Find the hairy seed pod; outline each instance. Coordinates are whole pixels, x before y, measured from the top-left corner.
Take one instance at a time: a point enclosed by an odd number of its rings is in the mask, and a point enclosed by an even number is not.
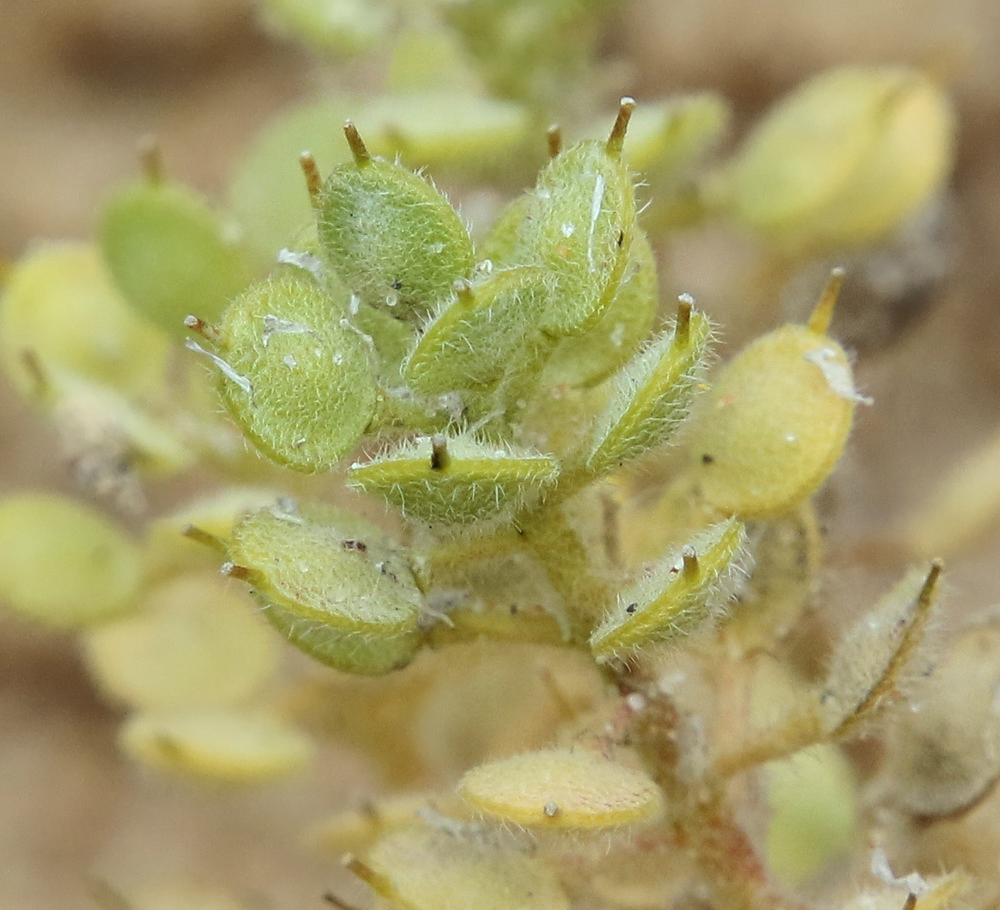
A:
[[[728,363],[701,404],[691,436],[690,448],[695,485],[706,502],[720,511],[749,518],[786,512],[813,494],[826,479],[842,455],[858,401],[867,401],[855,391],[849,359],[841,346],[825,334],[824,308],[833,304],[841,275],[836,273],[809,325],[786,325],[756,340]]]
[[[601,475],[667,441],[688,414],[707,360],[711,338],[711,323],[703,313],[691,310],[690,300],[683,299],[674,328],[657,337],[620,372],[615,381],[610,405],[598,419],[587,467],[594,475]]]
[[[628,264],[619,288],[605,311],[595,325],[582,335],[562,339],[549,357],[542,380],[543,385],[592,386],[603,381],[628,362],[652,329],[659,303],[659,284],[654,252],[644,232],[636,229]]]
[[[471,240],[455,209],[427,180],[401,166],[371,156],[351,123],[345,129],[356,160],[336,168],[325,181],[316,199],[320,243],[324,255],[348,289],[370,305],[388,310],[398,318],[409,321],[422,319],[451,292],[454,282],[470,276],[474,264]]]
[[[584,750],[549,749],[524,754],[478,766],[465,774],[458,786],[459,795],[471,807],[500,820],[532,828],[565,830],[607,828],[650,821],[662,815],[665,807],[662,792],[644,773]]]
[[[362,492],[379,495],[402,510],[405,516],[435,525],[465,525],[480,521],[510,520],[521,509],[536,499],[558,477],[559,465],[554,457],[540,453],[524,452],[477,441],[469,436],[441,436],[407,443],[385,456],[367,463],[352,465],[348,485]]]
[[[369,349],[363,336],[339,315],[339,311],[320,286],[308,276],[285,275],[254,285],[227,308],[218,330],[207,333],[214,351],[206,351],[194,341],[188,346],[210,357],[218,369],[218,381],[223,400],[248,437],[272,460],[300,471],[331,470],[357,442],[371,420],[377,399]]]
[[[485,391],[496,384],[519,352],[532,338],[540,299],[547,293],[547,277],[543,268],[521,267],[496,272],[477,285],[458,285],[452,299],[425,329],[404,367],[404,380],[421,395],[437,395],[454,391]]]
[[[31,619],[58,628],[78,628],[96,625],[121,615],[135,606],[142,570],[138,547],[124,532],[95,510],[73,500],[53,495],[27,492],[0,499],[0,603]]]
[[[618,119],[609,141],[583,141],[559,153],[540,173],[518,234],[518,242],[511,254],[512,264],[540,266],[550,271],[555,287],[539,317],[539,327],[554,335],[578,334],[590,328],[601,316],[616,293],[624,274],[636,225],[634,187],[621,151],[627,122],[635,103],[630,99],[623,99]]]
[[[406,559],[379,531],[360,518],[325,505],[288,503],[283,507],[261,510],[247,517],[235,527],[230,544],[231,573],[246,577],[264,604],[266,617],[295,645],[325,663],[347,672],[370,675],[385,673],[409,663],[423,640],[418,625],[424,603]]]
[[[184,318],[193,311],[209,321],[217,318],[231,298],[240,293],[249,281],[249,271],[241,249],[225,236],[223,224],[207,203],[186,187],[153,177],[119,189],[107,202],[102,213],[99,234],[101,249],[113,278],[127,301],[143,316],[178,337],[185,333]]]
[[[128,719],[119,734],[119,743],[126,753],[135,760],[154,769],[182,776],[234,784],[253,784],[285,777],[301,769],[312,756],[313,746],[298,730],[265,715],[237,709],[203,708],[160,713],[136,714]]]
[[[0,359],[14,385],[22,394],[42,397],[46,383],[60,384],[67,376],[79,376],[129,395],[142,395],[161,382],[170,343],[164,333],[136,315],[117,291],[97,250],[84,244],[61,243],[38,246],[15,265],[6,279],[0,310]]]
[[[718,614],[728,599],[743,567],[746,539],[744,526],[734,518],[707,529],[673,552],[618,596],[617,601],[591,636],[590,647],[599,664],[617,658],[626,658],[644,647],[659,641],[671,641],[690,633]]]
[[[389,834],[378,841],[365,858],[364,864],[355,864],[350,867],[393,905],[410,910],[442,910],[448,908],[467,910],[568,910],[569,902],[554,870],[540,857],[534,857],[512,845],[499,845],[472,827],[466,834],[458,823],[444,818],[440,827],[417,823]]]

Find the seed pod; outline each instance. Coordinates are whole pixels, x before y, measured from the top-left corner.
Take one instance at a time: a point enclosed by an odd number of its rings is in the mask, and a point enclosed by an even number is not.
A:
[[[93,626],[120,615],[134,607],[142,572],[138,547],[116,526],[95,510],[67,498],[37,493],[23,493],[0,500],[0,602],[31,619],[59,628],[76,628]]]
[[[838,271],[833,277],[809,325],[786,325],[756,340],[728,363],[701,404],[691,435],[692,475],[703,500],[724,513],[738,514],[745,518],[785,513],[810,496],[825,480],[841,456],[858,401],[870,403],[855,391],[848,357],[840,345],[823,333],[842,277]]]
[[[603,663],[616,658],[625,658],[642,648],[658,641],[669,641],[692,632],[716,614],[729,598],[742,568],[746,540],[744,526],[733,518],[702,531],[685,546],[673,552],[619,595],[617,601],[590,638],[590,647],[598,662]]]
[[[169,344],[165,334],[138,317],[122,299],[109,276],[97,250],[82,244],[61,243],[39,246],[13,267],[6,281],[0,311],[0,358],[15,387],[23,394],[41,398],[45,391],[39,385],[53,381],[58,385],[68,375],[86,378],[130,395],[141,395],[161,383]]]
[[[539,303],[547,291],[546,273],[540,268],[522,267],[496,272],[477,285],[459,285],[451,301],[426,328],[404,366],[404,380],[422,395],[437,395],[454,391],[485,391],[498,382],[517,354],[532,338]]]
[[[361,334],[340,318],[337,309],[318,284],[307,276],[285,275],[252,286],[227,308],[219,330],[203,330],[216,352],[209,352],[193,341],[188,346],[209,356],[219,369],[219,386],[223,400],[248,437],[271,459],[299,471],[331,470],[357,442],[374,415],[376,388],[367,345]],[[199,320],[191,320],[192,327],[199,328]]]
[[[406,444],[384,457],[365,464],[353,464],[349,474],[349,485],[362,492],[377,494],[402,510],[405,516],[436,525],[464,525],[483,520],[502,521],[512,519],[516,513],[538,497],[558,477],[559,467],[556,459],[548,455],[520,451],[480,442],[468,436],[435,436],[431,440],[421,439]]]
[[[906,710],[897,713],[891,726],[884,780],[895,804],[911,815],[924,819],[954,817],[977,805],[995,787],[1000,775],[1000,713],[996,697],[1000,680],[1000,629],[983,627],[966,633],[943,662],[939,663],[926,680],[922,679]]]
[[[358,517],[318,504],[289,505],[285,508],[264,509],[249,516],[235,527],[230,545],[230,572],[246,578],[264,603],[266,616],[292,643],[323,662],[346,672],[375,675],[406,665],[422,643],[418,623],[424,603],[405,558],[376,529]]]
[[[781,246],[800,251],[834,249],[869,243],[890,233],[940,189],[953,165],[954,117],[949,100],[938,85],[918,71],[897,67],[845,67],[822,73],[785,98],[757,127],[735,160],[731,169],[728,206],[737,220]]]
[[[518,236],[518,243],[511,255],[512,264],[538,265],[550,271],[555,284],[553,292],[539,316],[539,328],[556,335],[578,334],[590,328],[601,316],[616,293],[625,271],[636,223],[634,189],[621,149],[634,101],[623,98],[619,114],[609,141],[583,141],[561,152],[541,171]]]
[[[491,263],[494,268],[509,268],[524,264],[518,260],[524,258],[520,237],[521,232],[526,229],[525,221],[531,214],[537,203],[533,194],[526,193],[514,198],[499,213],[486,236],[479,245],[478,258]]]
[[[379,840],[362,863],[354,862],[349,867],[395,906],[409,910],[442,910],[448,908],[467,910],[568,910],[569,902],[553,869],[541,858],[490,841],[474,830],[467,833],[422,825],[412,825],[391,833]]]
[[[156,770],[185,776],[230,783],[258,783],[285,777],[299,770],[312,757],[312,743],[295,729],[264,715],[234,709],[204,708],[157,714],[137,714],[130,717],[119,733],[119,744],[133,759]]]
[[[106,693],[134,708],[157,711],[236,704],[256,692],[276,666],[275,638],[254,613],[252,600],[214,574],[188,574],[165,583],[144,599],[141,612],[88,633],[84,643],[88,667]]]
[[[185,187],[150,177],[120,189],[108,201],[103,209],[99,232],[100,246],[111,274],[126,300],[146,318],[178,337],[184,335],[184,318],[194,311],[207,320],[215,320],[232,297],[240,293],[249,281],[249,272],[241,250],[225,236],[223,223],[201,198]]]
[[[882,709],[910,670],[923,642],[930,618],[939,602],[937,588],[942,564],[934,562],[929,570],[912,570],[847,632],[834,651],[823,692],[822,703],[824,728],[835,738],[845,738],[855,733]]]
[[[595,325],[582,335],[562,339],[548,359],[542,385],[593,386],[603,381],[628,362],[652,328],[659,304],[659,284],[654,253],[644,232],[636,229],[628,264],[620,285],[610,304]]]
[[[480,765],[465,774],[458,786],[459,795],[471,807],[503,821],[535,828],[564,830],[606,828],[654,820],[664,812],[663,792],[645,774],[596,754],[580,750],[550,749],[520,755]]]
[[[368,304],[387,310],[407,322],[421,319],[450,294],[454,281],[470,277],[474,263],[471,241],[456,211],[428,181],[398,164],[372,157],[351,123],[344,128],[356,160],[336,168],[326,180],[315,202],[318,213],[319,237],[323,253],[345,285]]]
[[[616,379],[610,405],[599,418],[587,464],[588,470],[598,477],[668,440],[687,415],[705,365],[711,336],[711,323],[703,313],[691,310],[691,301],[686,297],[681,303],[675,328],[659,336],[624,369]]]

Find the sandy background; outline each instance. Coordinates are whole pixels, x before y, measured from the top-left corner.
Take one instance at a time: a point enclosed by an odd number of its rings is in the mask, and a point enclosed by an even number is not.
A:
[[[710,0],[632,3],[602,42],[607,53],[628,60],[629,77],[614,89],[642,97],[698,87],[717,88],[733,98],[744,121],[800,79],[826,65],[847,61],[947,61],[962,127],[953,187],[950,270],[916,320],[883,320],[881,341],[865,345],[865,307],[845,313],[841,331],[858,344],[858,383],[878,404],[861,412],[845,461],[822,499],[830,537],[828,590],[834,603],[851,604],[898,566],[890,546],[893,526],[965,449],[1000,428],[1000,59],[1000,7],[992,0],[892,2],[888,0],[765,0],[752,4]],[[324,79],[299,50],[262,30],[249,0],[35,0],[0,0],[0,262],[15,259],[37,237],[82,237],[91,232],[98,203],[115,183],[135,172],[135,140],[149,131],[159,134],[170,170],[211,195],[222,196],[231,163],[271,114]],[[0,910],[88,909],[87,875],[128,882],[185,876],[231,886],[250,908],[319,908],[324,887],[355,895],[334,862],[298,849],[301,823],[356,796],[371,784],[359,762],[332,748],[306,779],[252,793],[208,793],[153,779],[119,760],[113,746],[116,715],[95,696],[69,638],[43,633],[0,613]],[[52,455],[53,433],[3,386],[0,390],[0,492],[38,484],[70,490],[63,466]],[[740,269],[737,247],[711,232],[683,239],[669,253],[665,292],[692,291],[726,322],[728,314],[739,324],[739,305],[726,282]],[[949,622],[1000,605],[995,533],[951,561]]]

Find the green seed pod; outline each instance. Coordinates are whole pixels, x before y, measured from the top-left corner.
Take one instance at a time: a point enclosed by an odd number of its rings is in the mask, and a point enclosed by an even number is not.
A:
[[[702,312],[692,311],[690,298],[682,298],[675,328],[661,335],[627,365],[616,378],[611,403],[599,418],[587,466],[589,471],[598,476],[614,469],[669,439],[687,415],[704,369],[711,339],[711,323]]]
[[[188,320],[191,328],[201,329],[216,351],[210,353],[191,340],[190,348],[211,358],[219,370],[219,386],[223,400],[248,437],[274,461],[300,471],[330,470],[357,442],[371,420],[377,399],[369,349],[362,335],[341,318],[334,303],[310,276],[286,275],[254,285],[227,308],[218,331],[203,326],[199,320]]]
[[[581,750],[549,749],[524,754],[478,766],[465,774],[458,786],[459,795],[471,807],[503,821],[532,828],[569,830],[607,828],[655,820],[664,812],[663,792],[645,774],[596,754]]]
[[[802,251],[849,247],[875,241],[890,233],[940,189],[952,167],[955,125],[950,101],[938,85],[918,71],[896,67],[845,67],[822,73],[785,98],[757,127],[731,166],[728,205],[736,220],[785,248]]]
[[[371,0],[337,0],[333,2],[317,2],[313,0],[264,0],[262,7],[268,22],[277,30],[304,42],[323,54],[342,56],[361,54],[387,40],[392,26],[394,12],[385,4]]]
[[[254,612],[252,600],[215,574],[186,574],[157,588],[144,600],[141,612],[90,632],[84,641],[88,668],[106,693],[134,708],[154,711],[238,704],[252,694],[268,679],[276,664],[275,638]]]
[[[12,269],[6,281],[0,311],[0,358],[15,387],[23,394],[43,398],[47,382],[60,383],[67,376],[79,376],[113,388],[128,395],[141,395],[161,383],[170,342],[163,333],[137,316],[116,290],[97,251],[81,243],[46,244],[33,250]]]
[[[231,298],[235,297],[248,283],[249,271],[241,249],[226,237],[223,224],[206,202],[186,187],[151,176],[119,190],[107,201],[101,217],[99,242],[110,272],[126,300],[148,319],[175,335],[184,335],[184,318],[194,311],[209,321],[217,318]]]
[[[503,166],[526,138],[531,124],[527,108],[514,102],[481,96],[468,91],[457,91],[453,85],[377,97],[358,110],[356,120],[363,125],[373,150],[387,157],[399,154],[413,166],[437,168],[496,177],[492,165]]]
[[[470,277],[474,265],[472,243],[460,218],[448,202],[428,181],[398,164],[371,157],[351,123],[344,128],[356,160],[333,170],[315,199],[322,252],[346,286],[364,302],[389,311],[398,318],[411,321],[425,317],[438,302],[449,295],[456,280]]]
[[[598,322],[583,335],[562,339],[549,358],[542,382],[544,386],[587,386],[596,385],[614,373],[630,359],[652,328],[659,304],[659,284],[654,253],[644,232],[636,228],[627,268],[617,292]]]
[[[619,595],[617,601],[590,638],[590,647],[598,662],[604,663],[614,658],[626,658],[642,648],[657,641],[670,641],[692,632],[718,613],[729,597],[742,569],[746,539],[743,524],[733,518],[704,530],[684,546],[673,552]]]
[[[519,259],[524,258],[521,250],[520,233],[526,229],[525,222],[537,204],[534,195],[525,193],[514,198],[502,209],[492,224],[488,233],[479,245],[478,254],[479,259],[488,262],[495,268],[508,268],[521,265]]]
[[[609,141],[583,141],[559,153],[540,174],[519,233],[517,247],[512,254],[513,264],[542,266],[551,272],[556,287],[539,317],[539,328],[556,335],[579,334],[592,326],[608,307],[623,277],[636,225],[634,189],[621,149],[634,101],[624,98]]]
[[[690,438],[694,484],[705,501],[722,512],[750,517],[778,514],[789,510],[810,496],[825,481],[842,454],[858,401],[869,403],[854,388],[849,360],[841,345],[823,333],[843,274],[835,273],[808,326],[787,325],[759,338],[727,364],[703,402]]]
[[[556,459],[548,455],[519,451],[477,441],[467,436],[446,437],[442,435],[405,444],[393,452],[372,462],[351,466],[348,485],[362,492],[377,494],[402,510],[405,516],[435,525],[465,525],[480,521],[507,521],[541,494],[558,477],[559,467]]]
[[[325,97],[321,100],[312,99],[282,111],[256,135],[249,150],[238,163],[229,187],[229,205],[240,224],[246,245],[262,270],[274,264],[275,254],[298,234],[304,225],[309,224],[315,229],[315,215],[308,193],[303,191],[303,176],[299,158],[304,149],[312,149],[327,167],[350,160],[349,150],[342,149],[339,125],[357,105],[355,101],[338,93],[335,97]]]
[[[517,354],[531,339],[540,301],[548,290],[546,272],[540,268],[522,267],[495,272],[477,285],[459,285],[451,301],[426,328],[404,367],[404,380],[421,395],[439,395],[450,392],[484,392],[496,384],[515,360]]]
[[[513,847],[494,843],[474,829],[465,834],[456,822],[445,819],[448,828],[414,824],[389,834],[376,843],[363,863],[353,862],[349,867],[395,906],[407,910],[536,910],[568,910],[569,902],[555,871],[539,857],[532,856]]]
[[[201,779],[236,784],[254,784],[285,777],[301,769],[313,755],[312,743],[295,729],[267,716],[234,709],[202,708],[155,714],[135,714],[127,721],[119,733],[119,743],[131,758],[155,770]]]
[[[230,545],[231,574],[246,577],[264,603],[266,617],[294,644],[329,665],[346,672],[375,675],[403,666],[413,657],[423,640],[418,625],[424,603],[405,558],[376,529],[358,517],[318,504],[288,505],[287,509],[266,509],[250,515],[235,527]]]
[[[37,493],[23,493],[0,500],[0,602],[29,618],[56,628],[78,628],[96,625],[118,616],[135,606],[142,570],[138,547],[117,527],[95,510],[67,498]]]

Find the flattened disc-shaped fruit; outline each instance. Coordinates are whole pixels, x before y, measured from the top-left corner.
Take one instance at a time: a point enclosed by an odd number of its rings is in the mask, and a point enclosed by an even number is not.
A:
[[[304,504],[291,510],[266,509],[249,516],[235,527],[229,551],[233,562],[247,572],[249,580],[265,603],[267,617],[292,643],[328,664],[353,673],[382,673],[406,663],[421,643],[418,621],[424,604],[406,560],[374,527],[354,516],[320,504]]]
[[[380,894],[405,910],[566,910],[570,905],[554,871],[539,858],[477,838],[474,832],[464,837],[449,831],[413,825],[391,833],[379,840],[366,858],[367,864],[375,874],[372,884]]]
[[[748,517],[783,513],[811,495],[825,480],[840,457],[849,432],[856,403],[861,399],[854,389],[849,360],[837,342],[804,326],[787,325],[756,340],[726,366],[703,403],[690,444],[697,485],[705,500],[722,511]]]
[[[703,313],[684,310],[684,324],[659,336],[615,377],[612,401],[598,420],[593,447],[588,459],[588,467],[596,476],[612,470],[667,440],[687,415],[706,361],[711,335],[711,324]]]
[[[214,574],[189,574],[172,580],[154,590],[145,601],[141,612],[91,632],[85,642],[88,665],[104,690],[132,706],[151,711],[236,704],[255,692],[269,676],[275,665],[277,641],[257,615],[253,603],[245,593]]]
[[[477,286],[458,292],[451,303],[428,325],[405,365],[404,378],[420,394],[433,395],[458,390],[488,388],[499,380],[518,352],[532,336],[539,301],[548,291],[545,271],[539,268],[523,267],[499,271]]]
[[[134,605],[142,571],[138,547],[117,527],[95,510],[67,498],[39,493],[23,493],[0,500],[0,602],[30,618],[54,627],[75,628],[95,625],[123,613]]]
[[[410,321],[428,314],[437,302],[448,296],[455,281],[470,276],[474,263],[471,239],[454,208],[427,180],[399,165],[375,158],[367,157],[334,169],[324,184],[318,200],[320,244],[328,261],[350,291],[370,305],[388,310],[401,319]]]
[[[148,319],[176,335],[184,334],[184,318],[193,312],[207,320],[214,321],[231,298],[236,296],[248,283],[249,272],[240,249],[224,237],[223,224],[203,200],[185,187],[156,180],[144,180],[120,189],[108,202],[101,219],[100,244],[111,274],[126,299]]]
[[[76,375],[113,388],[125,394],[143,395],[161,381],[169,345],[166,335],[136,315],[117,291],[97,250],[81,243],[46,244],[33,250],[12,269],[4,286],[0,311],[0,359],[16,388],[24,394],[37,393],[38,379],[24,358],[29,353],[43,373],[43,379]]]
[[[662,814],[664,807],[663,795],[654,782],[641,772],[586,751],[551,749],[519,755],[479,766],[466,773],[459,784],[458,791],[463,800],[472,807],[502,820],[530,827],[558,829],[583,829],[604,828],[649,821]]]
[[[649,573],[619,595],[617,602],[590,638],[590,647],[599,662],[628,655],[646,645],[687,634],[711,616],[730,594],[729,582],[739,565],[739,558],[745,546],[744,526],[733,518],[705,530],[682,548],[672,553]]]
[[[519,234],[519,242],[513,254],[514,263],[540,266],[551,271],[556,287],[539,319],[539,327],[556,335],[576,334],[590,328],[609,304],[623,276],[636,223],[634,191],[626,166],[619,154],[610,154],[605,142],[587,140],[562,152],[542,170]]]
[[[213,360],[219,369],[219,385],[226,404],[250,439],[269,457],[281,464],[302,471],[330,470],[356,444],[375,413],[376,389],[369,351],[362,335],[340,318],[337,307],[311,278],[285,275],[253,286],[229,306],[224,315]]]
[[[311,757],[312,745],[299,731],[267,716],[229,709],[190,709],[178,712],[133,715],[120,731],[119,742],[132,758],[154,769],[191,777],[234,783],[257,783],[284,777],[300,769]]]
[[[488,444],[466,437],[441,437],[409,443],[382,459],[351,466],[349,484],[362,492],[378,494],[402,510],[405,515],[433,524],[468,524],[476,521],[510,518],[556,479],[560,470],[557,460],[551,456],[537,453],[522,453]]]

